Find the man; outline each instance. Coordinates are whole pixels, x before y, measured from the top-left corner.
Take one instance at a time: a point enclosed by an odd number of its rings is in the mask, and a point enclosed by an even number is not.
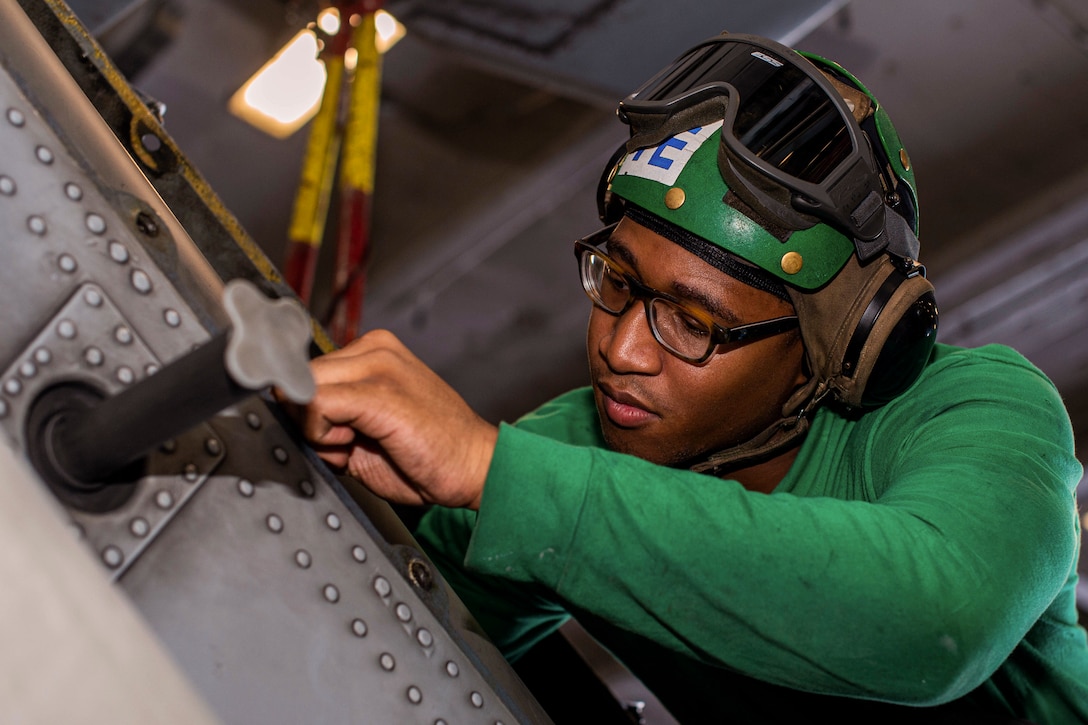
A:
[[[724,34],[689,51],[619,106],[633,137],[603,178],[600,202],[606,229],[575,244],[583,285],[593,304],[587,338],[591,386],[565,394],[512,425],[488,425],[388,332],[374,332],[313,363],[319,394],[298,419],[321,456],[393,502],[438,504],[423,518],[417,536],[505,654],[514,659],[572,615],[637,674],[682,722],[793,722],[826,716],[854,721],[1067,723],[1088,721],[1088,646],[1075,609],[1078,520],[1072,492],[1081,474],[1066,413],[1052,384],[1016,352],[996,346],[970,351],[934,344],[937,306],[917,257],[917,206],[909,160],[885,112],[859,82],[835,64],[756,37]]]

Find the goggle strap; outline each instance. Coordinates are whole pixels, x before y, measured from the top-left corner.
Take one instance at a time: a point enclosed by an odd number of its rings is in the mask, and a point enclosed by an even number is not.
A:
[[[920,251],[920,243],[918,238],[910,227],[909,223],[899,214],[889,209],[886,214],[884,237],[887,238],[887,251],[896,256],[912,260],[918,260]]]
[[[888,215],[891,210],[886,210],[884,216],[885,228],[882,233],[873,239],[867,240],[855,237],[854,239],[859,258],[863,262],[873,258],[883,251],[888,246],[889,238],[887,233]],[[884,203],[880,194],[875,191],[871,191],[854,210],[851,214],[851,219],[857,227],[862,228],[872,217],[883,209]]]
[[[725,116],[728,97],[717,97],[708,102],[701,103],[669,113],[643,113],[623,108],[621,103],[620,118],[631,126],[632,135],[626,144],[627,152],[632,153],[641,148],[653,147],[680,133],[721,121]],[[633,132],[636,127],[643,129],[637,133]],[[632,119],[637,119],[637,123],[632,123]]]

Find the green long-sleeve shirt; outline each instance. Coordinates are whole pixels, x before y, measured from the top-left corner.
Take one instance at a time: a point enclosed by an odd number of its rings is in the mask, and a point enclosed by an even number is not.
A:
[[[417,535],[499,647],[514,658],[573,614],[589,632],[619,656],[682,722],[774,721],[798,714],[889,718],[917,715],[920,721],[970,722],[967,715],[1025,718],[1038,723],[1088,722],[1088,645],[1074,605],[1080,527],[1073,493],[1081,474],[1067,414],[1052,384],[1016,352],[996,346],[967,351],[941,345],[917,384],[893,403],[857,417],[821,410],[786,477],[771,495],[749,492],[736,482],[659,466],[604,449],[590,391],[576,389],[501,430],[479,513],[434,508],[423,520]]]

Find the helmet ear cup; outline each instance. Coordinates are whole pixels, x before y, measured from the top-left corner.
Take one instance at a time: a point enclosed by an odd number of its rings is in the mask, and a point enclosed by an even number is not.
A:
[[[791,288],[789,292],[800,320],[807,361],[817,383],[813,390],[825,389],[839,405],[848,409],[883,405],[902,393],[914,382],[928,359],[936,340],[938,314],[933,288],[918,266],[911,266],[886,254],[862,266],[854,255],[835,278],[821,289],[807,293]]]
[[[843,377],[855,381],[848,395],[841,400],[846,406],[869,408],[882,406],[901,394],[916,380],[929,358],[936,340],[938,313],[932,284],[920,273],[906,274],[897,266],[880,287],[878,293],[866,307],[846,349],[841,368]]]

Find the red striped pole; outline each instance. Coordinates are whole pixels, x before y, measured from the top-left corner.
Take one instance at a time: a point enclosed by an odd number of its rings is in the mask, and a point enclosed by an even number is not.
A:
[[[372,197],[373,193],[381,79],[381,59],[375,43],[375,13],[383,4],[382,0],[366,0],[354,4],[360,12],[348,20],[354,27],[352,45],[357,53],[357,62],[350,81],[349,102],[345,127],[340,172],[340,213],[334,285],[333,307],[331,311],[330,333],[337,345],[344,345],[359,334],[365,287],[365,267],[369,247]]]

